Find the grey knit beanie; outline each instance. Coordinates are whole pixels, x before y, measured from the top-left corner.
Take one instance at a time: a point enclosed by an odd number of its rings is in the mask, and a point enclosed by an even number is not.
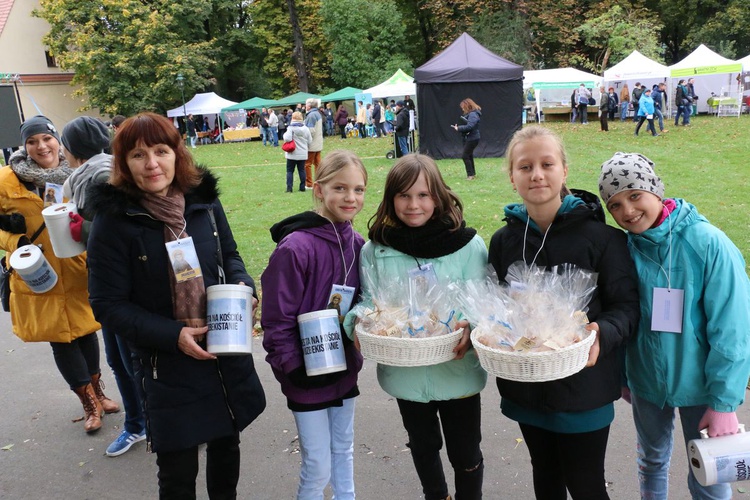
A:
[[[55,137],[60,142],[60,137],[56,128],[48,118],[42,115],[37,115],[31,118],[30,118],[23,123],[20,128],[21,139],[24,146],[29,138],[37,134],[49,134]]]
[[[68,151],[76,158],[80,159],[87,160],[100,153],[101,153],[110,146],[110,137],[108,128],[98,119],[87,116],[81,116],[71,121],[64,127],[61,139],[64,147]]]
[[[650,192],[663,199],[665,188],[663,182],[654,170],[654,163],[646,157],[637,153],[628,153],[616,152],[612,158],[602,164],[599,180],[599,190],[601,198],[606,205],[612,197],[622,191],[639,190]]]

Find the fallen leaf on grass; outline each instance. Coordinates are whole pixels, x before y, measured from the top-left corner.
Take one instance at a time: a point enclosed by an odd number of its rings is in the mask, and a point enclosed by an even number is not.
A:
[[[516,447],[515,445],[514,449],[518,447],[523,441],[524,440],[520,438],[516,438]]]

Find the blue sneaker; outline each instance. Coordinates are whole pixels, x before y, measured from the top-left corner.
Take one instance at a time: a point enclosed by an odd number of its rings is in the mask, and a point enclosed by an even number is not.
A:
[[[119,437],[107,448],[105,454],[108,456],[115,457],[123,454],[129,450],[135,443],[145,440],[146,436],[145,430],[137,434],[132,434],[125,430],[123,430]]]

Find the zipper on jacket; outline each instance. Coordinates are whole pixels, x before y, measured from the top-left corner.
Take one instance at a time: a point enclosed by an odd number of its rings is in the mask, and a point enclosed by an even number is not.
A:
[[[219,363],[218,358],[216,361],[216,366],[223,392],[225,399],[225,403],[229,412],[233,422],[236,421],[234,414],[228,400],[228,397],[222,374]]]
[[[157,370],[158,354],[152,354],[151,358],[152,372],[152,376],[153,380],[157,380],[158,376],[157,375]]]
[[[152,444],[150,428],[150,422],[148,410],[148,402],[146,397],[145,376],[141,380],[142,384],[143,404],[143,414],[145,423],[146,437],[147,435],[146,444],[146,450],[148,453],[152,453]],[[139,360],[138,360],[141,365],[142,372],[145,374],[145,368],[142,360],[139,355]]]

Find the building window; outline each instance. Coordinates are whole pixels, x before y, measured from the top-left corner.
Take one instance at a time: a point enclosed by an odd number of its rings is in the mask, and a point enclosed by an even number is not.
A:
[[[58,66],[57,65],[55,58],[49,51],[45,51],[46,63],[47,61],[47,67],[53,68]]]

